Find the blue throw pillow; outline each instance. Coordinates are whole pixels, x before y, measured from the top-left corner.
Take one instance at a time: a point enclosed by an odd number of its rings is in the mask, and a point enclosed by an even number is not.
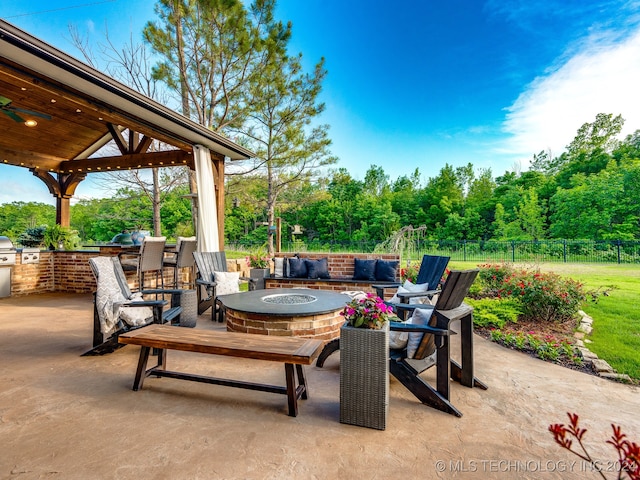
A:
[[[305,259],[307,270],[307,274],[308,278],[313,279],[329,279],[330,275],[328,269],[328,258],[322,258],[317,260]]]
[[[399,264],[399,261],[391,261],[377,260],[375,267],[375,281],[396,282],[396,275]]]
[[[365,260],[354,258],[354,275],[353,279],[358,280],[375,281],[376,279],[375,273],[376,265],[377,260]]]
[[[301,259],[297,257],[290,257],[288,260],[288,276],[291,278],[307,278],[307,265],[305,259]]]

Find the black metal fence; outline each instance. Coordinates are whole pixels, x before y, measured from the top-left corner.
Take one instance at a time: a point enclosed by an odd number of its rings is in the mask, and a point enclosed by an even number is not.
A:
[[[604,241],[570,240],[516,241],[463,241],[441,240],[419,240],[401,253],[404,259],[418,259],[425,254],[446,255],[457,261],[498,262],[534,262],[597,263],[640,264],[640,241],[628,241],[616,240]],[[296,241],[298,242],[282,242],[281,248],[282,252],[381,252],[378,244],[369,242],[327,243]],[[230,250],[245,251],[254,250],[259,245],[235,244],[227,244],[226,248]]]

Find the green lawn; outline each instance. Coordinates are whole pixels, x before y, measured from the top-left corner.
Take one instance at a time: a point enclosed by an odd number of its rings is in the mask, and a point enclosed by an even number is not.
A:
[[[640,266],[634,265],[600,264],[574,264],[547,263],[539,265],[541,270],[554,272],[561,275],[570,277],[584,284],[586,290],[609,286],[616,287],[606,296],[600,296],[598,303],[586,302],[583,306],[583,310],[594,319],[594,332],[587,338],[592,341],[588,348],[611,365],[618,373],[625,373],[635,379],[640,379],[640,309],[637,304],[640,300]],[[449,268],[463,269],[476,267],[476,262],[450,262]]]

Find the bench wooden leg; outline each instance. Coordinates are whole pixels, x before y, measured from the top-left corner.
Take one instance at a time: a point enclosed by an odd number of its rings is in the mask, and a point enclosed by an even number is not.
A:
[[[294,364],[285,364],[285,369],[286,383],[288,403],[289,415],[290,416],[296,417],[298,412],[297,403],[297,391],[295,383],[295,379]]]
[[[297,372],[298,376],[298,385],[302,387],[302,391],[301,398],[303,399],[307,399],[308,397],[308,386],[307,386],[305,377],[304,372],[303,365],[297,364],[296,367]]]
[[[159,349],[158,352],[158,360],[156,369],[166,370],[166,366],[167,350],[165,349]]]
[[[142,388],[145,376],[146,376],[146,368],[149,356],[150,351],[150,347],[141,346],[141,349],[137,368],[133,386],[133,390],[137,391]],[[160,355],[158,358],[160,359]]]

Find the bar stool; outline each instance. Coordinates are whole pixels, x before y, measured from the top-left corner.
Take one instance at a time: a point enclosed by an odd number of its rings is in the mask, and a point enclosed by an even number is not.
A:
[[[179,276],[180,269],[185,268],[191,269],[190,282],[182,282],[190,287],[195,284],[194,281],[193,268],[195,264],[193,253],[196,249],[197,245],[196,237],[178,237],[176,248],[176,252],[171,256],[165,257],[163,263],[163,268],[174,268],[174,277],[173,288],[180,288]]]
[[[166,241],[166,237],[144,237],[143,241],[140,247],[140,251],[135,254],[135,258],[131,259],[123,259],[120,253],[119,257],[124,271],[136,271],[138,276],[139,291],[144,290],[144,273],[149,272],[156,271],[156,289],[158,286],[158,274],[160,277],[161,288],[164,288],[164,281],[162,273],[163,266],[164,252]],[[123,254],[126,255],[133,255],[131,254]]]

